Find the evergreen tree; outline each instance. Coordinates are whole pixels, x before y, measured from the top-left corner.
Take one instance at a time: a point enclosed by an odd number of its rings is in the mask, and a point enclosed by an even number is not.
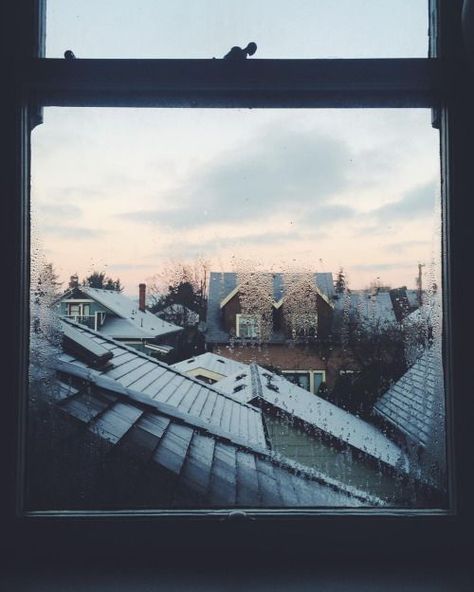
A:
[[[43,298],[47,297],[51,301],[58,297],[60,293],[61,282],[58,282],[58,276],[55,271],[52,263],[45,263],[42,267],[38,274],[34,291],[34,297],[37,302]]]
[[[341,267],[340,267],[336,277],[335,286],[335,290],[336,294],[342,294],[345,292],[346,288],[346,280],[343,268]]]
[[[92,288],[102,289],[115,291],[120,292],[124,291],[122,285],[121,287],[120,279],[118,278],[114,280],[107,276],[105,272],[99,272],[95,271],[90,275],[83,280],[82,285],[91,287]]]

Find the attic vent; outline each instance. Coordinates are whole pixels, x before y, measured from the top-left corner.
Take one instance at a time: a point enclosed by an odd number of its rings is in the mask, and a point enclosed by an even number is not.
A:
[[[236,382],[246,377],[246,374],[244,373],[239,375],[235,378],[235,380]]]
[[[243,384],[241,385],[237,385],[239,386],[234,387],[233,392],[235,393],[240,391],[244,389],[245,387],[245,385]]]

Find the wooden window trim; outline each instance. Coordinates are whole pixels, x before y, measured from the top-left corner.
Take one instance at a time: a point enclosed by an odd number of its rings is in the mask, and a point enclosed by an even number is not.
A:
[[[102,106],[275,107],[433,107],[440,110],[443,191],[444,300],[449,396],[448,403],[450,466],[457,471],[451,488],[452,508],[451,513],[393,512],[332,512],[330,517],[320,513],[262,512],[258,530],[249,525],[253,545],[274,539],[292,540],[296,548],[303,549],[311,534],[311,553],[315,553],[314,528],[318,528],[319,549],[351,553],[351,547],[342,543],[349,531],[357,555],[359,543],[364,545],[364,554],[378,553],[382,539],[385,549],[402,555],[440,553],[456,548],[461,557],[464,537],[472,532],[473,514],[472,436],[466,420],[473,412],[473,397],[465,397],[463,371],[469,367],[468,348],[461,346],[469,337],[463,313],[469,301],[462,282],[463,266],[462,255],[472,248],[471,233],[464,208],[472,199],[472,140],[474,136],[473,85],[461,48],[459,15],[461,0],[438,0],[440,20],[435,59],[411,60],[257,60],[225,70],[223,64],[197,60],[81,60],[67,64],[61,60],[39,60],[34,0],[20,0],[9,7],[10,14],[5,31],[1,66],[5,87],[1,97],[5,125],[1,140],[5,153],[2,189],[3,252],[5,261],[6,310],[13,311],[5,323],[7,341],[3,430],[5,445],[1,448],[8,485],[1,492],[9,549],[31,556],[40,552],[44,538],[57,537],[53,547],[58,553],[94,541],[81,557],[100,549],[124,553],[128,541],[156,549],[156,531],[140,522],[138,512],[120,516],[118,521],[103,513],[78,516],[39,516],[27,518],[21,512],[22,458],[19,452],[24,433],[25,389],[28,313],[29,134],[32,114],[38,105]],[[184,532],[188,549],[201,547],[204,535],[245,540],[239,523],[207,511],[194,516],[204,518],[205,528],[185,525],[170,514],[147,518],[146,525],[160,521],[160,538],[169,548],[182,549]],[[269,85],[266,92],[260,81]]]

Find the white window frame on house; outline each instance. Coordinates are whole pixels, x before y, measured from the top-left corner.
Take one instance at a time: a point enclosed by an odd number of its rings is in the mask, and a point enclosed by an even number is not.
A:
[[[259,339],[261,334],[261,319],[258,315],[254,314],[240,313],[235,314],[235,321],[236,337],[243,339]],[[252,330],[252,335],[242,335],[242,327],[250,327]]]
[[[294,369],[296,370],[290,369],[281,370],[284,377],[287,374],[309,374],[309,392],[314,393],[312,394],[317,394],[317,390],[315,390],[315,375],[321,375],[322,379],[321,384],[326,382],[326,370],[308,370]]]
[[[317,312],[302,312],[298,313],[293,313],[290,317],[290,324],[292,336],[293,339],[297,339],[300,337],[316,338],[318,331],[318,316]],[[313,329],[315,333],[311,334],[310,330]]]
[[[379,549],[408,553],[431,552],[436,543],[439,553],[454,548],[464,536],[472,533],[472,438],[465,418],[471,416],[473,401],[466,394],[462,371],[468,368],[467,352],[471,349],[460,343],[468,336],[463,317],[469,297],[461,282],[463,255],[472,248],[469,218],[462,209],[472,198],[472,140],[474,136],[473,91],[461,45],[460,22],[460,0],[436,0],[439,36],[433,36],[432,59],[382,60],[253,60],[232,66],[219,60],[38,60],[41,53],[38,32],[42,5],[32,0],[18,0],[7,8],[13,15],[5,28],[2,70],[6,89],[1,96],[4,125],[0,141],[5,148],[4,173],[2,183],[5,231],[1,236],[4,243],[6,295],[10,318],[5,319],[5,334],[9,344],[5,357],[5,405],[2,412],[3,434],[8,434],[8,445],[1,449],[7,485],[0,490],[6,514],[9,546],[27,554],[29,544],[37,553],[47,539],[49,554],[74,541],[94,550],[127,549],[127,541],[140,542],[140,549],[181,533],[187,544],[197,548],[209,537],[209,523],[223,525],[215,538],[222,544],[222,532],[238,536],[234,520],[223,521],[223,517],[258,519],[260,530],[245,531],[247,544],[289,541],[300,550],[311,540],[311,553],[317,556],[316,546],[322,553],[332,548],[339,558],[348,531],[356,552],[363,546],[368,556]],[[193,519],[202,519],[206,526],[189,529],[184,515],[169,522],[171,512],[155,513],[161,528],[147,535],[143,520],[137,521],[137,512],[68,513],[32,516],[24,512],[22,495],[25,475],[24,422],[27,398],[29,262],[29,137],[31,123],[38,122],[41,106],[218,107],[280,107],[295,108],[418,107],[433,108],[433,121],[440,126],[443,212],[444,344],[448,397],[447,411],[451,507],[446,511],[332,511],[329,522],[322,511],[248,512],[193,512]]]

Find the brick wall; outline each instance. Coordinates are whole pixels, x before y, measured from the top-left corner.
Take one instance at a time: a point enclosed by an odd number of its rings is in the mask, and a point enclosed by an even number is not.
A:
[[[276,367],[280,370],[324,370],[326,374],[326,381],[329,388],[333,387],[340,370],[350,369],[355,370],[359,367],[339,348],[334,347],[326,356],[319,354],[314,350],[314,346],[295,344],[277,344],[251,345],[239,344],[234,346],[224,345],[216,345],[213,351],[219,355],[248,364],[254,362],[260,365]]]

